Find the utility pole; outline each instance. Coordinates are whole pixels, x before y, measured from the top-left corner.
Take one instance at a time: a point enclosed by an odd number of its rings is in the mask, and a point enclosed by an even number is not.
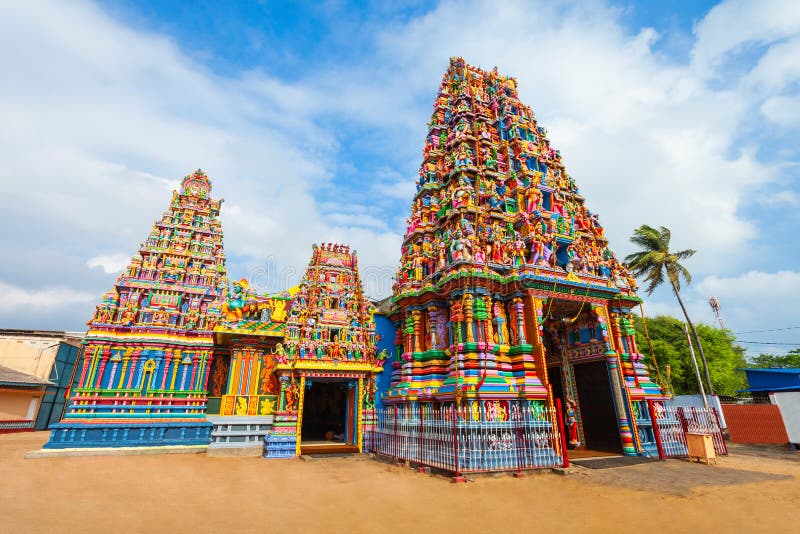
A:
[[[703,401],[704,407],[708,410],[709,408],[702,379],[701,378],[699,367],[696,358],[692,342],[689,333],[688,326],[684,321],[683,326],[684,332],[688,343],[689,349],[700,391]]]
[[[720,312],[721,307],[719,302],[717,298],[712,296],[709,300],[709,304],[715,314],[716,318],[720,325],[722,329],[726,329],[725,325],[722,319]]]

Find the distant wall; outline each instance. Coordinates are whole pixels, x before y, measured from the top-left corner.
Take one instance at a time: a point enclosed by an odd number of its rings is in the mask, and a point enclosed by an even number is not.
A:
[[[766,444],[772,444],[785,445],[789,441],[780,411],[776,405],[768,404],[723,404],[723,409],[729,424],[728,429],[731,441],[735,443]]]
[[[34,390],[22,389],[0,388],[0,420],[12,421],[27,420],[34,420],[37,414],[43,392],[43,388]]]
[[[702,396],[700,395],[681,395],[674,397],[667,402],[668,405],[679,407],[691,407],[700,408],[704,406]],[[719,398],[715,395],[706,395],[709,407],[715,408],[720,419],[720,424],[723,429],[729,428]]]
[[[787,434],[789,443],[800,444],[800,392],[776,392],[771,395],[779,408]]]

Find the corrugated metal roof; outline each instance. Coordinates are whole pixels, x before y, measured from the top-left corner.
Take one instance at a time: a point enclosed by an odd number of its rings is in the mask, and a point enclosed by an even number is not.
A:
[[[737,392],[768,392],[791,391],[800,391],[800,386],[787,386],[785,387],[770,387],[754,388],[750,388],[742,390],[738,390]]]
[[[0,385],[21,386],[35,387],[52,385],[52,382],[27,373],[22,372],[0,365]]]

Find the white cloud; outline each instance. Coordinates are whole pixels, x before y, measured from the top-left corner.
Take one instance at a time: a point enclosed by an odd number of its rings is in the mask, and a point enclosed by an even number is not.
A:
[[[408,200],[413,198],[416,192],[415,189],[415,182],[413,178],[407,178],[390,183],[380,184],[375,186],[376,193],[391,198],[401,200]]]
[[[86,261],[87,266],[93,269],[98,267],[108,274],[117,274],[124,270],[130,261],[130,256],[120,253],[115,253],[117,254],[95,256]]]
[[[780,42],[768,48],[751,72],[748,77],[748,82],[761,86],[766,89],[775,91],[780,90],[800,78],[800,63],[796,60],[800,53],[800,38],[793,38],[786,41]]]
[[[796,96],[776,96],[767,99],[761,106],[761,111],[765,117],[775,124],[782,127],[800,126],[800,97]]]
[[[741,51],[746,44],[768,44],[800,32],[800,13],[795,2],[791,0],[728,0],[717,5],[697,24],[696,31],[697,39],[692,53],[697,70],[713,73],[713,69],[729,54]]]
[[[85,304],[97,299],[98,295],[88,292],[76,291],[72,289],[63,287],[49,287],[33,290],[28,290],[0,282],[0,312],[16,311],[20,312],[33,311],[38,312],[44,310],[63,308],[75,304]]]
[[[794,303],[800,298],[800,272],[787,270],[770,273],[758,271],[750,271],[733,277],[707,276],[699,285],[698,289],[711,295],[741,299],[747,299],[750,303],[750,308],[757,313],[759,306],[772,307],[775,299],[785,300],[787,308],[794,307]]]
[[[765,195],[760,202],[769,206],[796,206],[800,205],[800,196],[793,191],[787,190],[781,190]]]

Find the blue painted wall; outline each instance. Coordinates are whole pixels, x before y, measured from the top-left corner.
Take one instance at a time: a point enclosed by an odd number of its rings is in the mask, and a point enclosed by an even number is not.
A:
[[[384,365],[383,371],[378,377],[377,385],[378,389],[377,399],[380,399],[389,388],[391,383],[392,364],[396,357],[395,336],[396,329],[394,323],[385,316],[379,314],[375,314],[376,331],[381,337],[377,345],[378,352],[384,349],[388,351],[389,357]]]

